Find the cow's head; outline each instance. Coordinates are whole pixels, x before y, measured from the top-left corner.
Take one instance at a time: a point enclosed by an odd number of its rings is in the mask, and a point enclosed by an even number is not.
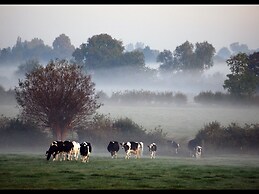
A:
[[[51,156],[51,153],[48,151],[47,150],[45,156],[47,156],[47,160],[49,160]]]
[[[202,147],[200,146],[196,146],[195,149],[195,156],[196,158],[200,158],[202,154]]]
[[[130,147],[130,142],[125,142],[127,143],[124,142],[120,143],[120,144],[123,150],[124,149],[126,153],[130,148],[131,146]]]

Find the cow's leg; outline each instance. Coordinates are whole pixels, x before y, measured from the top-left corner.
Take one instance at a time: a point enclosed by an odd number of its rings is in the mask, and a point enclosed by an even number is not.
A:
[[[137,159],[140,158],[140,152],[138,150],[136,153],[136,157]]]
[[[56,153],[53,153],[53,161],[57,160],[56,159]]]
[[[86,163],[85,162],[85,156],[82,156],[82,162]]]
[[[71,151],[70,151],[68,152],[67,153],[67,160],[70,161],[72,157],[71,156]]]
[[[116,156],[116,152],[114,150],[112,153],[112,158],[115,158]]]
[[[129,159],[130,156],[130,152],[128,150],[126,153],[125,159]]]
[[[115,150],[115,157],[117,160],[117,152]]]

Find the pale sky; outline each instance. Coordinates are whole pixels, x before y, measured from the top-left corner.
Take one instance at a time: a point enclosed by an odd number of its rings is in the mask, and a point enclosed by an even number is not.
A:
[[[230,43],[237,42],[248,45],[249,49],[255,49],[259,48],[259,5],[154,5],[139,5],[134,5],[0,5],[0,48],[13,47],[16,43],[18,35],[24,40],[30,41],[34,38],[39,38],[43,40],[45,44],[51,46],[56,37],[63,33],[70,37],[71,42],[75,47],[79,47],[82,43],[86,43],[88,39],[95,35],[107,32],[111,37],[122,41],[124,46],[131,43],[141,42],[148,46],[152,49],[156,49],[161,51],[165,49],[174,51],[176,47],[182,44],[187,40],[192,43],[207,41],[213,45],[217,51],[224,46],[229,47]]]

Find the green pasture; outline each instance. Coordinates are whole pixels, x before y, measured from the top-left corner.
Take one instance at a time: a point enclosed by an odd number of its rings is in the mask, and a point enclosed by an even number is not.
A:
[[[128,160],[124,159],[123,155],[116,159],[112,159],[106,154],[92,154],[88,163],[83,163],[79,161],[47,161],[44,155],[24,153],[2,153],[0,156],[0,189],[17,190],[59,189],[108,190],[130,189],[153,190],[158,190],[211,189],[215,190],[226,189],[243,189],[247,190],[254,189],[259,189],[259,158],[246,156],[217,156],[198,159],[186,157],[166,156],[159,156],[154,159],[150,159],[147,155],[137,160],[133,157]]]

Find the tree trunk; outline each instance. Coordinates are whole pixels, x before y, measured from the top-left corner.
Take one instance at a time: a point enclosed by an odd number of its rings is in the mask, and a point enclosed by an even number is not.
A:
[[[61,128],[60,127],[56,127],[56,136],[57,140],[59,140],[63,141]]]
[[[64,127],[62,131],[62,139],[63,141],[67,139],[68,132],[68,128],[66,127]]]

